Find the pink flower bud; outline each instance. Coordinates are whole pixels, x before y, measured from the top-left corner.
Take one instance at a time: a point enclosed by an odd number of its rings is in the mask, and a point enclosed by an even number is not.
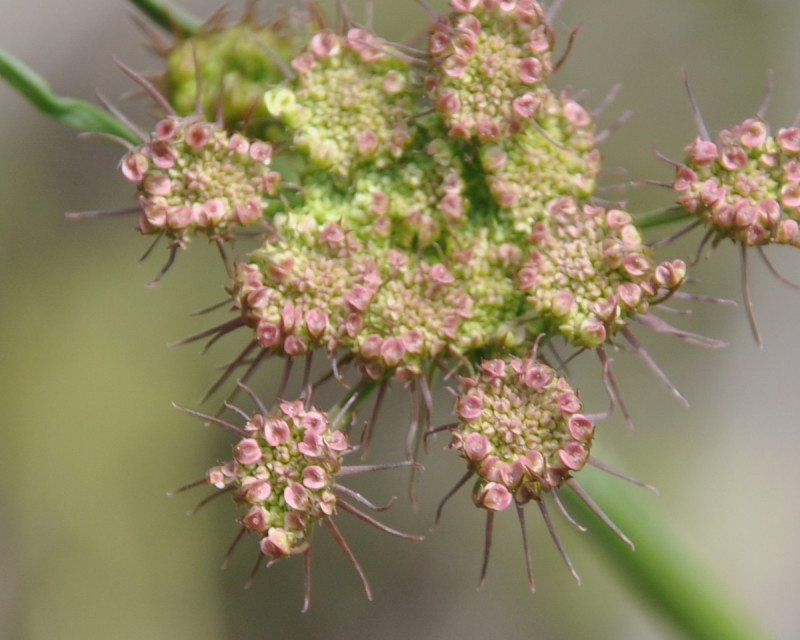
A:
[[[196,149],[200,149],[205,146],[213,135],[213,126],[208,123],[194,123],[186,130],[185,137],[186,144]]]
[[[779,130],[776,138],[781,149],[786,153],[793,154],[800,152],[800,128],[796,127],[789,128],[783,128]]]
[[[576,394],[571,390],[567,390],[558,395],[557,402],[560,409],[563,413],[569,414],[573,414],[581,409],[581,404]]]
[[[529,57],[523,59],[520,63],[520,68],[518,77],[520,81],[526,84],[533,84],[543,80],[544,69],[541,61],[535,57]]]
[[[247,513],[241,520],[241,522],[247,529],[261,533],[265,532],[267,530],[269,523],[269,513],[263,506],[257,505],[253,505]]]
[[[347,440],[347,436],[344,432],[337,430],[331,433],[326,439],[326,443],[329,449],[336,452],[342,452],[351,449]]]
[[[260,346],[264,348],[269,348],[273,346],[277,343],[280,336],[280,329],[274,324],[264,322],[260,322],[257,327],[256,332],[256,338]]]
[[[577,305],[574,294],[567,290],[559,290],[553,297],[551,310],[555,316],[561,318],[565,317],[571,313],[576,309]]]
[[[769,129],[767,125],[763,120],[756,118],[751,118],[746,120],[737,128],[740,135],[741,144],[749,148],[754,148],[763,145],[767,138],[769,133]]]
[[[234,456],[239,463],[249,465],[256,463],[261,459],[262,453],[260,446],[257,440],[253,438],[244,438],[237,443],[234,448]]]
[[[121,170],[125,178],[132,182],[140,183],[148,169],[149,164],[147,159],[144,155],[137,151],[130,151],[123,156],[120,165]]]
[[[580,441],[587,441],[591,440],[594,433],[594,425],[590,419],[582,414],[576,413],[568,419],[568,428],[573,438]]]
[[[580,470],[585,464],[588,458],[588,452],[583,444],[576,441],[570,441],[564,444],[562,448],[558,450],[558,455],[563,464],[569,469],[575,471]]]
[[[524,372],[524,384],[528,387],[537,391],[541,391],[551,384],[554,377],[554,373],[552,369],[545,365],[535,364]]]
[[[500,359],[495,359],[481,362],[480,367],[489,379],[498,379],[503,378],[505,371],[505,362]]]
[[[512,501],[512,496],[508,489],[504,486],[495,482],[489,482],[483,487],[482,487],[474,498],[476,504],[491,511],[500,511],[508,507]]]
[[[283,496],[288,506],[299,511],[308,511],[311,505],[311,497],[307,489],[301,484],[297,482],[293,482],[284,489]]]
[[[307,431],[302,442],[298,443],[298,451],[308,458],[321,458],[324,452],[324,442],[321,436],[317,433]]]
[[[311,52],[318,58],[332,57],[339,55],[341,48],[341,41],[339,36],[331,30],[324,30],[315,34],[312,38],[310,48]]]
[[[405,349],[400,339],[392,337],[386,339],[381,343],[380,350],[380,355],[385,365],[391,368],[397,366],[402,360],[405,354]]]
[[[309,489],[316,490],[325,487],[329,481],[327,473],[321,466],[315,465],[311,465],[304,468],[302,472],[303,485]]]
[[[242,480],[241,487],[241,493],[243,498],[249,503],[254,504],[262,503],[268,499],[272,491],[272,486],[264,479],[251,476],[247,476]]]
[[[538,478],[544,475],[545,468],[545,460],[543,454],[536,449],[531,449],[522,456],[519,457],[517,461],[521,466],[524,472],[532,478]]]
[[[291,437],[291,432],[289,427],[285,420],[273,417],[266,420],[264,426],[264,438],[271,447],[276,447],[289,441]]]
[[[488,455],[492,448],[488,438],[482,434],[472,432],[463,441],[463,449],[464,455],[468,460],[478,462],[482,460]]]
[[[312,433],[321,434],[327,430],[329,426],[327,416],[321,412],[311,409],[302,417],[302,424],[307,433]]]
[[[320,338],[326,330],[329,322],[327,313],[318,309],[312,309],[306,312],[305,317],[306,329],[310,336],[314,338]]]
[[[250,157],[256,162],[263,164],[269,164],[273,151],[272,144],[258,140],[250,144],[249,153]]]
[[[259,544],[262,553],[272,558],[280,558],[289,555],[291,551],[291,543],[287,532],[281,528],[272,528],[266,537],[262,538]]]
[[[344,297],[346,303],[351,310],[362,313],[366,311],[372,296],[371,292],[367,288],[359,284],[355,284]]]
[[[458,405],[458,414],[466,421],[474,420],[480,416],[483,408],[483,403],[480,397],[468,394],[460,398]]]

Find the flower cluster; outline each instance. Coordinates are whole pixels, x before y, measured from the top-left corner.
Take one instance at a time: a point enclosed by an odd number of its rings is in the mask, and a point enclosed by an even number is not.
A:
[[[407,466],[418,469],[419,444],[438,431],[451,433],[450,449],[466,461],[467,471],[438,507],[473,478],[472,500],[488,518],[482,577],[486,573],[493,517],[513,504],[523,523],[523,506],[535,501],[559,550],[573,571],[547,513],[546,502],[554,501],[571,521],[558,496],[566,486],[624,541],[630,543],[574,479],[587,463],[626,478],[591,456],[596,420],[611,413],[617,401],[630,422],[605,349],[623,340],[681,397],[632,333],[633,322],[709,347],[719,342],[672,327],[656,313],[667,298],[693,298],[682,290],[693,266],[677,256],[659,260],[643,237],[642,219],[596,194],[602,162],[596,116],[574,94],[551,87],[555,39],[545,7],[535,0],[450,0],[450,13],[435,17],[422,50],[387,41],[343,14],[332,29],[317,8],[265,24],[209,25],[167,47],[160,89],[126,68],[164,111],[152,134],[124,154],[120,171],[135,185],[140,232],[168,237],[173,255],[199,233],[218,243],[226,264],[233,319],[186,340],[220,336],[240,327],[250,340],[213,389],[244,369],[234,393],[244,388],[257,410],[251,414],[226,401],[222,407],[245,421],[244,426],[185,409],[237,435],[232,459],[210,468],[203,482],[231,495],[243,511],[240,531],[256,534],[266,563],[299,554],[309,563],[313,528],[321,523],[334,537],[370,592],[362,570],[333,520],[341,509],[391,534],[414,538],[379,524],[351,503],[379,508],[338,482],[349,473]],[[743,246],[800,245],[800,127],[784,128],[773,136],[761,115],[709,139],[704,133],[688,146],[685,163],[675,164],[680,219],[694,217],[715,244],[726,238]],[[343,455],[363,444],[364,455],[389,386],[406,389],[412,405],[404,463],[344,467]],[[564,364],[585,351],[597,354],[612,406],[606,414],[586,414]],[[284,360],[284,374],[269,407],[247,385],[253,372],[266,357]],[[455,394],[454,422],[437,427],[432,424],[439,387]],[[257,247],[229,263],[225,250],[248,225]],[[345,389],[335,403],[322,405],[317,389],[334,381]],[[364,425],[360,444],[352,448],[347,438],[356,424]],[[320,355],[329,367],[315,381]],[[302,379],[291,369],[297,360],[303,363]]]
[[[285,130],[257,195],[282,202],[278,209],[261,206],[269,228],[261,246],[235,265],[232,298],[241,324],[252,332],[252,341],[225,374],[258,350],[243,378],[267,355],[287,360],[275,411],[278,415],[291,405],[281,401],[294,360],[306,359],[302,392],[309,400],[314,387],[308,379],[312,355],[321,350],[331,363],[331,377],[351,386],[344,407],[357,407],[359,398],[379,389],[365,434],[370,439],[384,392],[393,379],[410,389],[412,418],[405,452],[413,458],[424,424],[430,434],[435,371],[479,367],[479,376],[461,376],[457,385],[459,426],[453,429],[453,445],[479,477],[473,497],[476,504],[494,513],[515,502],[518,507],[561,488],[587,462],[594,428],[566,379],[537,356],[532,346],[562,337],[571,347],[597,349],[607,363],[602,346],[625,328],[632,318],[647,315],[652,306],[676,292],[685,281],[686,268],[682,260],[655,262],[628,212],[592,201],[601,159],[593,115],[572,96],[548,87],[554,38],[540,5],[532,1],[454,0],[452,14],[435,21],[419,64],[362,26],[346,26],[342,34],[323,26],[286,59],[284,80],[265,83],[263,103],[269,116]],[[317,495],[302,479],[307,459],[292,466],[295,483],[274,485],[267,480],[261,460],[270,459],[261,440],[248,436],[239,444],[259,461],[216,467],[214,477],[236,484],[237,499],[252,494],[243,487],[258,486],[260,492],[242,523],[266,535],[261,550],[273,557],[303,550],[309,537],[297,512],[330,515],[335,502],[326,484]],[[356,370],[356,381],[347,383],[343,366]],[[219,176],[219,185],[242,184],[229,176]],[[283,495],[279,509],[267,501]]]
[[[231,236],[235,227],[251,225],[261,220],[267,199],[276,194],[281,175],[270,169],[273,147],[268,142],[250,139],[239,133],[229,134],[216,124],[200,121],[194,117],[179,118],[173,116],[160,120],[148,141],[128,152],[120,162],[123,175],[138,186],[138,200],[141,210],[138,227],[145,234],[166,234],[175,244],[184,245],[196,233],[203,233],[212,238],[224,239]]]
[[[595,138],[593,117],[585,108],[565,93],[558,94],[546,88],[541,88],[532,95],[530,110],[532,116],[520,123],[520,130],[491,144],[481,147],[481,163],[487,174],[487,183],[501,211],[500,215],[509,217],[515,231],[530,233],[532,224],[544,218],[546,204],[553,199],[566,196],[582,199],[590,195],[596,186],[595,179],[600,167],[600,155]]]
[[[512,358],[509,362],[499,359],[482,361],[477,376],[461,379],[463,391],[457,402],[458,425],[453,428],[451,448],[457,451],[467,462],[469,469],[479,477],[472,492],[475,504],[491,511],[502,511],[512,503],[523,504],[531,500],[540,500],[543,493],[556,490],[587,463],[594,434],[594,425],[591,419],[581,413],[581,402],[564,377],[559,376],[552,368],[533,359]]]
[[[348,175],[355,165],[368,161],[383,167],[400,156],[413,138],[413,129],[409,120],[414,102],[414,95],[409,86],[411,79],[408,64],[401,61],[383,41],[365,29],[351,28],[344,37],[330,30],[322,30],[313,35],[309,47],[291,62],[297,76],[293,87],[279,86],[268,91],[264,98],[268,113],[283,121],[292,132],[294,145],[308,156],[314,164],[340,175]]]
[[[371,590],[360,566],[333,519],[339,508],[392,535],[413,540],[422,539],[417,536],[400,532],[380,523],[344,499],[349,498],[374,510],[381,510],[358,493],[338,483],[339,476],[394,468],[403,464],[344,467],[341,459],[352,449],[344,432],[333,427],[327,413],[318,410],[302,399],[278,402],[273,411],[268,411],[257,396],[247,387],[239,385],[251,395],[260,410],[248,416],[240,409],[230,406],[246,422],[241,428],[223,420],[187,409],[182,410],[221,426],[241,438],[233,447],[233,458],[209,468],[203,482],[223,492],[231,493],[234,501],[247,510],[240,520],[242,528],[234,543],[247,531],[258,535],[261,554],[272,562],[292,555],[303,555],[306,563],[305,610],[310,604],[310,555],[312,532],[319,522],[328,529],[360,576],[366,594],[371,599]]]
[[[781,128],[773,137],[767,124],[762,118],[749,118],[734,128],[721,130],[714,141],[698,137],[686,148],[687,154],[684,165],[678,166],[672,186],[680,195],[678,200],[685,210],[697,216],[714,235],[715,243],[726,238],[746,246],[777,244],[800,246],[800,127]]]
[[[341,467],[341,456],[351,448],[343,431],[332,430],[327,415],[312,408],[306,409],[302,400],[280,402],[275,415],[254,413],[242,428],[243,436],[233,448],[233,460],[211,468],[206,475],[207,483],[219,489],[232,488],[234,500],[248,509],[240,521],[247,529],[261,535],[260,548],[265,555],[275,559],[301,553],[309,547],[312,527],[316,520],[335,514],[337,499],[334,491],[335,479]]]
[[[549,202],[547,222],[537,223],[532,238],[535,248],[518,274],[519,288],[526,292],[528,301],[550,330],[559,332],[571,343],[579,347],[597,347],[624,327],[633,315],[647,313],[649,302],[658,297],[662,298],[680,287],[685,280],[686,266],[681,259],[654,264],[630,215],[621,209],[609,209],[587,204],[580,206],[572,199],[563,198]]]
[[[553,36],[549,26],[545,21],[543,7],[534,0],[499,2],[492,0],[453,0],[454,13],[437,21],[429,35],[428,52],[431,57],[431,72],[425,80],[429,95],[448,127],[448,135],[457,138],[476,138],[483,142],[497,140],[529,118],[536,108],[535,90],[547,80],[552,71],[551,56]]]
[[[266,25],[245,22],[220,29],[209,25],[187,40],[179,41],[171,48],[165,48],[166,66],[162,83],[171,105],[179,115],[191,115],[197,111],[199,91],[202,114],[208,119],[214,119],[220,112],[228,128],[245,129],[273,141],[285,138],[282,128],[262,125],[268,114],[262,98],[265,84],[280,82],[283,76],[281,69],[275,63],[275,56],[292,57],[303,47],[314,24],[313,18],[309,15],[293,14],[275,18]]]

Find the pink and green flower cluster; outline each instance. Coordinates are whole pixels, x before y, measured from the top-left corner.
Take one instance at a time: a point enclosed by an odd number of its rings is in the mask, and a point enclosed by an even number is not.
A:
[[[688,212],[699,217],[713,235],[716,243],[725,238],[746,246],[761,246],[769,244],[800,246],[800,129],[796,126],[781,129],[772,136],[768,123],[760,118],[750,118],[733,128],[722,130],[713,141],[698,137],[686,147],[687,155],[684,164],[677,167],[673,188],[679,193],[679,202]]]
[[[166,84],[175,105],[148,140],[124,155],[121,171],[137,185],[141,232],[167,235],[175,249],[201,233],[223,245],[249,224],[260,230],[257,247],[230,264],[230,296],[237,318],[200,335],[218,337],[242,325],[251,337],[247,348],[225,370],[222,383],[240,366],[247,366],[240,387],[266,355],[285,360],[284,374],[273,404],[252,415],[243,429],[224,424],[240,436],[232,460],[213,467],[206,480],[244,506],[243,528],[260,536],[261,553],[271,559],[309,553],[312,525],[322,521],[366,580],[331,518],[338,506],[395,535],[339,498],[366,500],[336,483],[348,439],[312,401],[318,388],[332,379],[346,388],[335,407],[337,427],[356,426],[365,401],[378,390],[361,439],[367,448],[387,386],[399,383],[410,393],[411,417],[405,452],[411,465],[421,437],[446,429],[452,436],[450,448],[464,459],[468,472],[445,499],[474,477],[473,502],[487,512],[485,571],[494,513],[535,500],[562,554],[544,503],[567,486],[624,540],[628,542],[572,477],[588,463],[610,470],[590,456],[597,416],[585,413],[562,365],[560,352],[595,351],[601,363],[604,387],[630,421],[605,349],[623,339],[681,397],[629,329],[633,322],[713,347],[717,342],[672,327],[653,312],[666,299],[679,296],[690,274],[682,258],[657,259],[626,206],[596,196],[602,164],[595,115],[572,94],[552,87],[554,39],[543,5],[534,0],[450,0],[451,13],[434,18],[422,51],[388,41],[343,15],[335,30],[316,12],[302,24],[288,21],[205,30],[169,50]],[[717,241],[727,237],[744,245],[800,244],[800,129],[792,126],[771,137],[766,123],[756,117],[710,140],[694,140],[673,184],[685,213],[699,217]],[[436,385],[443,382],[456,397],[454,424],[432,426]],[[220,72],[219,89],[198,88],[187,75],[187,53],[192,51],[201,85]],[[209,100],[219,100],[218,123],[205,122],[207,115],[186,115],[193,86],[196,111],[209,112]],[[298,401],[285,400],[297,359],[304,363]],[[315,383],[311,378],[318,352],[330,367]],[[540,355],[539,346],[555,350],[551,360]]]
[[[332,429],[327,414],[305,406],[302,400],[280,402],[271,414],[254,413],[242,428],[243,436],[233,447],[233,459],[213,467],[206,474],[207,483],[219,489],[232,489],[234,500],[247,510],[240,522],[246,529],[259,535],[261,552],[272,559],[305,552],[310,545],[312,529],[318,519],[332,516],[336,511],[337,497],[333,490],[343,454],[350,450],[345,433]]]
[[[196,117],[181,118],[170,116],[158,122],[149,140],[128,152],[121,161],[121,170],[124,176],[138,187],[137,199],[140,207],[139,228],[145,234],[164,234],[177,244],[183,246],[196,234],[204,234],[214,239],[226,240],[233,235],[234,229],[261,222],[268,199],[276,195],[280,181],[280,174],[270,169],[273,147],[269,142],[249,139],[240,133],[229,134],[218,125],[200,120]]]
[[[570,476],[584,467],[588,459],[594,435],[594,425],[591,419],[581,412],[582,406],[577,394],[565,379],[550,367],[534,359],[513,357],[509,360],[496,359],[481,361],[477,375],[460,380],[463,390],[457,402],[458,423],[452,430],[451,448],[467,461],[468,467],[477,477],[472,496],[476,505],[490,511],[501,511],[514,502],[520,504],[542,499],[542,494],[561,487]]]

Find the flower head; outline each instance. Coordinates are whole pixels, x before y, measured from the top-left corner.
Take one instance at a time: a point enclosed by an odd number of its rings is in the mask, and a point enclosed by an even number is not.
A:
[[[525,263],[517,274],[518,286],[527,293],[527,301],[549,328],[555,329],[574,345],[580,347],[597,347],[625,326],[632,316],[645,313],[651,301],[679,288],[685,280],[686,268],[682,260],[654,263],[631,216],[621,209],[582,204],[571,198],[565,197],[549,202],[547,220],[537,224],[531,236],[532,249]]]
[[[594,435],[594,423],[581,412],[582,405],[578,396],[565,379],[548,366],[532,359],[511,358],[508,362],[498,359],[482,361],[476,377],[462,379],[463,390],[458,398],[456,410],[459,421],[453,430],[451,447],[467,461],[468,468],[478,477],[473,492],[473,499],[478,506],[493,511],[505,509],[513,501],[519,505],[540,498],[542,493],[557,489],[574,473],[586,465]]]
[[[238,227],[250,225],[262,220],[268,197],[275,196],[280,176],[270,169],[273,148],[268,142],[249,139],[239,133],[229,134],[213,123],[200,121],[195,117],[180,118],[170,116],[158,122],[149,140],[126,154],[121,161],[121,171],[126,178],[137,185],[139,203],[141,207],[140,228],[143,233],[165,234],[176,244],[183,245],[198,233],[214,238],[226,238]]]
[[[525,110],[536,89],[542,86],[552,71],[551,55],[553,36],[549,26],[544,22],[544,10],[536,0],[516,0],[501,2],[493,0],[452,0],[453,14],[437,21],[429,35],[428,50],[431,62],[431,71],[426,81],[430,97],[447,126],[451,137],[469,139],[475,137],[482,142],[497,140],[514,128],[518,120],[527,118]]]
[[[481,583],[485,577],[490,552],[494,515],[514,504],[522,528],[528,578],[532,591],[534,586],[528,553],[523,508],[530,500],[537,503],[549,531],[573,575],[578,577],[552,525],[545,503],[545,496],[550,495],[563,511],[557,492],[566,484],[626,543],[632,544],[585,493],[572,476],[590,462],[609,471],[609,468],[589,457],[595,434],[594,419],[582,412],[582,404],[576,392],[555,370],[538,360],[534,351],[530,358],[495,359],[482,361],[475,376],[460,379],[462,386],[456,401],[457,422],[448,426],[452,437],[451,446],[467,463],[467,472],[441,502],[437,512],[437,523],[445,503],[456,490],[473,478],[472,498],[475,505],[487,512],[486,535]]]
[[[699,217],[713,235],[715,243],[726,238],[746,246],[761,246],[769,244],[800,246],[800,129],[796,127],[782,128],[773,136],[768,125],[762,118],[750,118],[733,128],[722,130],[713,141],[698,137],[686,148],[687,154],[684,164],[676,167],[676,176],[671,186],[680,194],[678,201],[687,211]]]
[[[564,93],[557,94],[544,87],[530,94],[529,116],[520,117],[519,130],[492,143],[482,145],[480,155],[489,188],[500,209],[499,217],[508,218],[514,231],[528,234],[536,222],[547,217],[546,203],[563,196],[585,198],[595,190],[595,179],[600,167],[600,154],[596,147],[593,118],[584,107]]]
[[[313,164],[341,176],[349,175],[353,168],[368,161],[383,167],[401,156],[412,140],[413,130],[409,122],[414,104],[413,84],[409,65],[394,54],[390,45],[365,29],[352,28],[344,36],[329,30],[321,30],[314,34],[307,49],[292,60],[295,79],[267,91],[263,99],[268,112],[283,121],[292,132],[294,145],[308,156]]]
[[[244,122],[248,133],[271,140],[285,139],[285,130],[275,127],[274,123],[263,125],[269,115],[262,99],[265,86],[280,83],[284,78],[285,69],[275,60],[290,58],[299,53],[315,23],[312,17],[295,11],[292,15],[280,16],[265,24],[257,24],[248,19],[237,24],[207,27],[184,39],[179,39],[165,54],[164,88],[172,106],[181,115],[189,115],[196,112],[199,92],[204,118],[213,119],[220,113],[228,130],[240,130]]]
[[[245,531],[258,536],[261,557],[267,557],[267,564],[289,556],[303,555],[306,563],[306,588],[304,610],[309,607],[310,585],[310,553],[313,530],[320,523],[330,532],[360,576],[367,596],[371,599],[371,592],[362,569],[333,519],[341,509],[390,534],[404,538],[418,540],[418,536],[402,533],[380,523],[346,500],[347,497],[373,510],[382,509],[339,483],[339,478],[349,474],[395,468],[409,463],[348,467],[342,465],[343,456],[352,450],[345,433],[334,428],[327,414],[301,400],[279,401],[273,410],[267,412],[254,395],[260,410],[252,414],[241,428],[219,419],[186,409],[184,411],[215,423],[236,434],[240,438],[232,449],[232,459],[218,464],[207,471],[204,482],[223,492],[229,492],[244,513],[239,519],[242,529],[236,543]],[[235,412],[246,417],[240,409]]]

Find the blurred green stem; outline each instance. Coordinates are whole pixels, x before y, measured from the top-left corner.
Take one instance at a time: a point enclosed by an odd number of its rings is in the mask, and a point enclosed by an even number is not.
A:
[[[138,138],[122,123],[112,115],[90,103],[72,98],[66,98],[55,95],[46,81],[23,63],[7,52],[0,50],[0,78],[4,79],[36,108],[46,115],[82,132],[96,132],[111,135],[133,143],[139,143]]]
[[[692,215],[682,207],[677,205],[666,208],[655,210],[635,215],[636,225],[641,229],[647,229],[692,219]]]
[[[606,513],[637,546],[634,552],[594,516],[587,506],[572,491],[564,491],[559,494],[582,523],[597,522],[598,527],[592,527],[586,539],[601,549],[603,557],[624,577],[637,595],[656,609],[689,637],[695,640],[766,640],[771,637],[725,589],[690,551],[677,540],[669,525],[647,501],[631,495],[631,490],[620,484],[621,480],[601,473],[581,474],[579,480]]]
[[[169,31],[183,38],[190,38],[201,26],[203,22],[168,2],[156,0],[128,0],[156,24]]]

